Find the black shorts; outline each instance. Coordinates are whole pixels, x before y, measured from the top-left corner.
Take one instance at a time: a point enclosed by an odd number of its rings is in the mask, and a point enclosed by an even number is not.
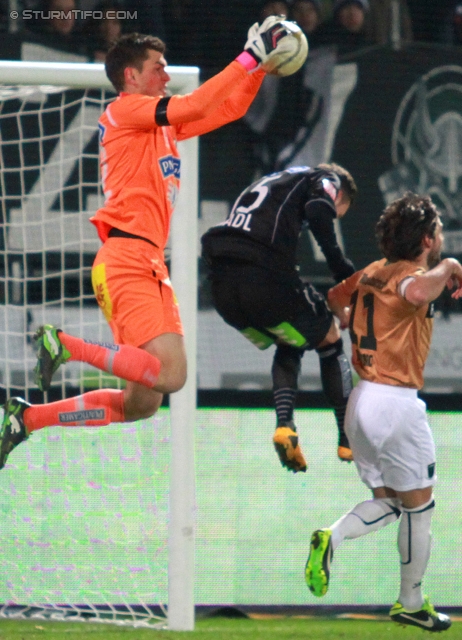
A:
[[[247,263],[221,261],[211,267],[212,295],[214,306],[224,321],[238,330],[262,350],[277,341],[307,350],[316,348],[324,339],[330,328],[333,316],[326,303],[325,299],[311,284],[302,282],[296,272],[275,272]]]

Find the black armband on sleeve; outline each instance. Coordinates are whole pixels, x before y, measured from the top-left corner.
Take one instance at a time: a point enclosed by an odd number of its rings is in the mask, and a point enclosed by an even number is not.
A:
[[[170,97],[162,97],[157,104],[155,112],[155,123],[159,126],[167,126],[170,124],[167,117],[167,110],[168,104],[170,100]]]

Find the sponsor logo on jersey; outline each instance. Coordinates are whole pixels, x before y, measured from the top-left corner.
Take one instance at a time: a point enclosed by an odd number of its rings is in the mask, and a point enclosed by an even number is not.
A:
[[[164,178],[169,178],[167,177],[173,176],[180,180],[180,169],[181,163],[180,159],[170,155],[159,158],[159,163],[162,174]]]

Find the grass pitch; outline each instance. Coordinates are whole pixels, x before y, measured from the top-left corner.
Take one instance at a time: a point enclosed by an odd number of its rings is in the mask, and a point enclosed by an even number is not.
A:
[[[160,631],[145,629],[120,628],[109,625],[80,623],[0,620],[0,640],[41,640],[45,639],[62,640],[234,640],[402,640],[423,639],[422,632],[428,638],[428,633],[412,627],[403,628],[390,621],[384,620],[331,619],[292,617],[282,617],[267,619],[235,619],[214,617],[197,620],[195,632]],[[443,636],[444,640],[462,639],[462,623],[453,621],[453,625]]]

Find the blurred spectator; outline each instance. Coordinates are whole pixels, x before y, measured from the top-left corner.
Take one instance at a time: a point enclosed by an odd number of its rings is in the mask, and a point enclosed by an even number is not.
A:
[[[444,21],[451,9],[455,4],[454,0],[407,0],[410,12],[415,40],[420,41],[433,42],[441,40],[441,32]]]
[[[166,39],[166,32],[163,13],[163,4],[162,0],[123,0],[124,8],[131,13],[136,13],[137,17],[134,24],[125,31],[135,30],[141,33],[153,35],[158,37],[165,41]],[[174,0],[167,0],[167,5],[176,1]]]
[[[319,27],[321,20],[321,7],[320,0],[295,0],[291,6],[290,18],[294,20],[302,29],[307,36],[309,36]],[[310,40],[310,45],[312,44]]]
[[[462,2],[457,2],[450,10],[443,25],[441,36],[441,41],[445,43],[458,46],[462,46]]]
[[[9,2],[6,0],[0,0],[0,32],[4,32],[8,31],[10,27],[9,22],[10,24],[9,13]]]
[[[295,140],[298,133],[303,130],[303,137],[308,138],[319,120],[321,107],[318,95],[305,82],[306,64],[298,72],[288,77],[281,78],[270,76],[265,77],[259,92],[244,118],[251,134],[255,167],[254,179],[285,166],[280,164],[279,155],[282,150],[293,143],[298,150],[299,140]],[[321,4],[319,0],[295,0],[290,6],[289,19],[294,19],[308,36],[311,44],[311,35],[316,29],[320,21]],[[266,2],[266,8],[276,3]]]
[[[276,119],[276,127],[279,128],[281,99],[285,96],[291,104],[298,104],[297,98],[290,89],[287,95],[287,83],[281,82],[280,78],[267,74],[258,93],[243,119],[249,130],[250,141],[253,148],[253,157],[255,161],[255,177],[262,175],[274,167],[274,151],[271,147],[271,142],[278,134],[273,126],[271,133],[267,132],[268,124]],[[279,0],[266,0],[260,7],[258,17],[261,24],[269,15],[278,15],[289,17],[289,7],[287,3]],[[290,15],[290,19],[295,19],[294,15]]]
[[[368,0],[335,0],[333,7],[333,17],[321,25],[312,35],[312,45],[336,45],[337,49],[339,55],[350,53],[371,44],[371,41],[367,32],[367,25],[369,9],[369,4]]]
[[[174,65],[200,65],[202,62],[198,56],[200,52],[201,44],[200,38],[202,37],[195,27],[197,15],[197,11],[193,0],[165,0],[163,7],[163,13],[165,24],[167,49],[166,56],[168,63]]]
[[[84,26],[83,32],[87,42],[88,52],[91,61],[96,62],[105,62],[107,52],[113,42],[119,38],[123,31],[123,26],[122,21],[116,16],[125,8],[115,0],[104,0],[96,5],[93,10],[95,14]],[[97,17],[102,13],[102,18]]]
[[[165,22],[167,48],[166,57],[169,64],[195,65],[201,67],[202,74],[201,79],[205,80],[227,64],[229,60],[238,55],[241,39],[245,40],[249,26],[258,19],[258,3],[247,0],[181,0],[163,0],[163,14]]]
[[[183,49],[178,48],[174,54],[181,59],[187,59],[201,67],[201,79],[205,79],[224,66],[235,56],[239,54],[242,38],[245,42],[248,29],[259,18],[260,0],[189,0],[191,21],[185,25],[185,29],[190,32],[190,50],[194,52],[195,57]],[[252,153],[252,138],[251,131],[241,119],[209,133],[201,138],[201,164],[207,167],[207,171],[200,172],[200,183],[199,188],[203,198],[234,201],[238,194],[245,188],[254,172],[254,161]],[[173,59],[170,40],[167,40],[169,48],[166,55],[169,65]],[[172,0],[164,0],[164,7],[168,7]]]
[[[269,15],[279,15],[287,17],[289,13],[288,4],[285,0],[266,0],[263,4],[260,10],[259,21],[261,24]]]
[[[382,45],[389,44],[396,46],[413,40],[413,31],[409,8],[406,0],[369,0],[370,8],[366,29],[371,42]]]
[[[164,4],[163,0],[114,0],[115,3],[121,5],[121,9],[127,11],[130,15],[130,20],[124,21],[122,33],[137,31],[144,34],[148,34],[156,36],[165,41],[166,39],[166,33],[164,19]],[[101,0],[78,0],[79,8],[83,10],[97,10]],[[179,0],[165,0],[166,6],[175,5]],[[20,0],[19,1],[32,2],[35,0]]]
[[[41,11],[40,19],[31,21],[24,26],[36,36],[35,40],[41,44],[52,49],[60,50],[79,55],[86,55],[85,41],[81,33],[77,30],[76,17],[73,11],[77,9],[76,0],[43,0],[42,4],[37,9]],[[51,12],[62,12],[61,17],[52,17]]]

